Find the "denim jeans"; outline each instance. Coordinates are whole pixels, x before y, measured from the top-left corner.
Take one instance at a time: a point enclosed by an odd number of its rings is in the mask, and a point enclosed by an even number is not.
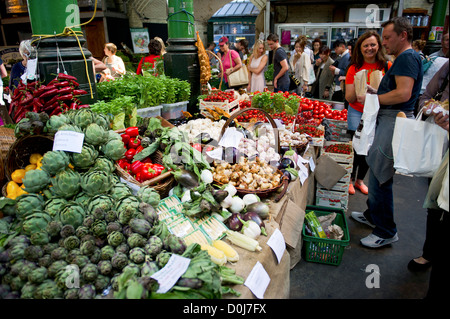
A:
[[[376,226],[373,232],[373,234],[385,239],[393,237],[397,232],[396,225],[394,221],[393,183],[393,177],[383,184],[380,184],[379,182],[372,172],[372,170],[369,170],[369,183],[368,187],[369,191],[367,203],[368,208],[364,213],[365,218],[367,219]]]
[[[279,92],[284,92],[289,91],[289,82],[288,84],[283,86],[284,85],[279,85],[279,83],[277,88],[274,88],[274,93]]]

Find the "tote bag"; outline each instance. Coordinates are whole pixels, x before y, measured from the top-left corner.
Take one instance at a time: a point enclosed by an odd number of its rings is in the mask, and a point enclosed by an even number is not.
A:
[[[362,116],[358,127],[353,137],[352,141],[353,147],[356,153],[360,155],[367,155],[373,142],[375,134],[376,122],[379,109],[379,105],[378,96],[375,94],[366,94],[366,97]]]
[[[228,78],[228,83],[229,87],[247,85],[248,83],[248,73],[246,65],[243,62],[241,68],[237,71],[234,72],[227,76]],[[231,50],[229,53],[230,63],[232,66]]]
[[[432,177],[440,165],[442,158],[444,142],[448,133],[433,122],[434,117],[430,117],[425,121],[421,120],[422,116],[422,109],[415,119],[411,119],[400,117],[396,118],[392,142],[392,146],[394,161],[394,167],[399,173],[411,175],[419,177]]]

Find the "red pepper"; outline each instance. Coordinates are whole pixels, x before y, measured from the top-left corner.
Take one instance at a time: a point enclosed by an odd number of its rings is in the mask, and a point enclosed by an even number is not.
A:
[[[72,94],[68,94],[66,95],[60,96],[56,99],[59,101],[63,101],[70,100],[74,97],[73,96]]]
[[[44,105],[44,109],[45,108],[53,104],[58,101],[58,95],[56,95],[51,98],[51,99],[44,103],[43,107]]]
[[[61,112],[62,114],[62,111],[60,107],[55,107],[55,109],[51,112],[49,116],[52,117],[50,116],[59,115]]]
[[[153,164],[147,163],[143,165],[141,172],[141,176],[143,181],[145,181],[153,178],[157,176],[157,173],[153,167]]]
[[[73,90],[72,94],[75,96],[82,95],[84,95],[88,93],[87,91],[80,89],[75,89],[77,90]]]
[[[122,134],[121,136],[122,140],[125,145],[129,145],[128,144],[130,140],[130,136],[127,134]]]
[[[135,126],[131,127],[128,127],[125,132],[125,134],[127,134],[131,137],[135,137],[139,135],[139,128]]]
[[[50,97],[52,97],[58,93],[58,89],[55,87],[52,89],[48,90],[41,95],[41,98]]]
[[[78,109],[87,108],[91,107],[90,106],[89,104],[84,104],[82,105],[78,105]]]
[[[129,149],[125,152],[125,158],[131,161],[136,153],[136,149],[131,148]]]
[[[122,158],[118,160],[117,163],[119,166],[119,167],[124,168],[124,163],[128,163],[126,159],[124,158]]]
[[[77,104],[76,102],[72,102],[70,106],[71,111],[72,110],[76,110],[78,105]]]
[[[71,80],[76,81],[77,79],[76,77],[62,73],[59,73],[57,76],[58,79],[67,80]]]
[[[153,163],[150,157],[148,157],[144,159],[140,162],[145,163]]]
[[[131,148],[136,149],[139,145],[140,147],[141,142],[139,138],[135,137],[133,138],[131,138],[128,144],[128,148]]]
[[[69,86],[69,81],[65,80],[65,81],[54,83],[55,86],[59,88],[63,88]]]
[[[136,149],[136,154],[140,152],[144,149],[142,145],[139,145]]]
[[[200,152],[202,151],[201,148],[201,144],[199,143],[194,143],[192,146],[192,147]]]
[[[72,93],[73,89],[69,86],[66,86],[58,90],[58,94],[61,95],[65,95],[71,93]]]
[[[37,113],[40,112],[40,111],[43,106],[39,99],[40,98],[34,98],[33,101],[33,112]]]
[[[139,173],[135,174],[135,178],[139,183],[140,181],[140,183],[144,181],[142,178],[141,173],[142,172],[137,172]]]
[[[131,168],[131,172],[136,175],[137,173],[141,172],[142,168],[144,164],[140,161],[134,161],[133,163],[132,161]]]
[[[70,80],[70,84],[74,86],[75,88],[79,87],[79,83],[74,80]]]
[[[23,105],[25,105],[31,102],[32,102],[34,97],[33,96],[30,92],[26,91],[25,93],[25,97],[19,102]]]
[[[11,116],[13,112],[13,111],[17,105],[19,103],[16,101],[12,101],[9,107],[8,114]]]

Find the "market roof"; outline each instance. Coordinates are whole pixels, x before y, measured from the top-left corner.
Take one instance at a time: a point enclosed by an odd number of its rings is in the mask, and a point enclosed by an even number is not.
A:
[[[258,8],[249,0],[243,1],[234,1],[229,3],[225,5],[216,12],[211,18],[222,18],[250,16],[258,16],[260,12]]]

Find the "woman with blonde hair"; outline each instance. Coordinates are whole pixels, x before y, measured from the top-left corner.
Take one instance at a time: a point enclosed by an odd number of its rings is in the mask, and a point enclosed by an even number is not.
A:
[[[264,70],[266,66],[268,59],[267,55],[265,53],[265,45],[263,40],[257,39],[253,47],[252,55],[250,56],[247,68],[248,68],[249,83],[247,89],[248,92],[254,92],[258,91],[261,92],[264,90],[265,86]]]
[[[161,50],[159,55],[162,56],[166,53],[166,47],[163,40],[159,37],[154,37],[154,40],[157,40],[161,45]]]
[[[425,56],[423,52],[422,52],[426,45],[426,41],[425,40],[417,39],[412,42],[412,48],[417,52],[418,52],[422,59],[422,60],[425,59]]]
[[[102,61],[106,66],[111,76],[116,79],[122,76],[126,71],[123,59],[116,55],[117,50],[117,46],[113,43],[106,43],[104,47],[104,51],[105,55],[106,55]]]

